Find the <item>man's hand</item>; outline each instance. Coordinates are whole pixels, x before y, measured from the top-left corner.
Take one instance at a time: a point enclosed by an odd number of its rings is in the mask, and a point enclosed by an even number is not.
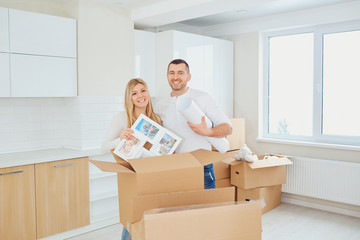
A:
[[[203,136],[211,136],[212,134],[212,129],[207,128],[205,120],[205,116],[203,116],[200,124],[195,124],[188,122],[187,122],[191,129],[196,133]]]
[[[229,124],[225,123],[219,125],[209,129],[210,128],[207,128],[205,120],[205,116],[203,116],[200,124],[193,124],[189,122],[188,123],[188,124],[193,131],[198,134],[204,136],[211,137],[215,137],[220,138],[225,137],[231,134],[232,132],[232,128]]]

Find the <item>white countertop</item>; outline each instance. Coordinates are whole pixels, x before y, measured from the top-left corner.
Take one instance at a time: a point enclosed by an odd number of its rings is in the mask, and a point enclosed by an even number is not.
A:
[[[11,153],[4,154],[0,154],[0,168],[11,167],[25,165],[40,163],[47,162],[62,160],[75,158],[88,157],[96,159],[102,158],[103,154],[102,154],[100,149],[80,150],[71,149],[67,148],[51,148],[53,149],[48,149],[31,151]]]

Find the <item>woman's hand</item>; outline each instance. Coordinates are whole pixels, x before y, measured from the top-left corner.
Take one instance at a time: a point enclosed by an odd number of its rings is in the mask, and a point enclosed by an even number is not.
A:
[[[130,128],[125,128],[120,134],[120,139],[121,139],[125,138],[127,140],[131,140],[133,137],[133,135],[131,135],[135,132]]]

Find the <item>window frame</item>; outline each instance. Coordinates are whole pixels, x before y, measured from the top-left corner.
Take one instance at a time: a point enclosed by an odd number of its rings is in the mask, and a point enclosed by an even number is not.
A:
[[[262,53],[261,68],[262,72],[261,77],[262,94],[261,109],[260,123],[259,138],[266,141],[270,139],[279,142],[300,143],[300,145],[309,143],[329,145],[360,146],[360,136],[347,136],[325,135],[322,133],[323,119],[322,115],[324,110],[322,108],[323,102],[323,35],[326,34],[337,33],[360,30],[360,21],[351,21],[351,22],[323,25],[302,28],[298,28],[276,31],[262,32],[260,35],[260,48]],[[286,135],[273,133],[269,133],[269,59],[270,59],[269,50],[270,38],[274,37],[298,34],[302,34],[305,33],[314,33],[314,49],[313,98],[313,129],[312,136],[308,136]]]

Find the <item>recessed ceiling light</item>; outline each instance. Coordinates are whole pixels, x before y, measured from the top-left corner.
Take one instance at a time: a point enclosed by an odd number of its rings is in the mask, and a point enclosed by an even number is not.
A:
[[[248,10],[244,9],[242,10],[238,10],[237,9],[236,14],[244,14],[248,13]]]
[[[113,2],[117,5],[123,5],[124,4],[121,0],[117,0]]]

